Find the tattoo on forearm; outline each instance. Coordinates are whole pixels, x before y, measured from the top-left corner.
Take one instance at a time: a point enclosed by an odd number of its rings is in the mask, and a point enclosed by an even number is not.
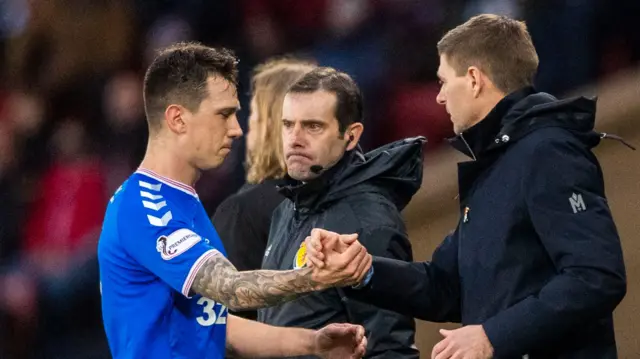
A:
[[[246,310],[272,306],[292,300],[304,294],[317,290],[323,289],[321,284],[312,280],[312,269],[306,268],[298,270],[280,271],[261,270],[240,272],[221,254],[216,254],[208,260],[197,273],[191,289],[197,293],[220,302],[233,310]]]

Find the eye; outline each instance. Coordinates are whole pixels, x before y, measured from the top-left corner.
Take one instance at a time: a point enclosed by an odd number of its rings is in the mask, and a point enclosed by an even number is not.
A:
[[[292,121],[284,120],[282,121],[283,127],[288,128],[292,127],[293,125]]]

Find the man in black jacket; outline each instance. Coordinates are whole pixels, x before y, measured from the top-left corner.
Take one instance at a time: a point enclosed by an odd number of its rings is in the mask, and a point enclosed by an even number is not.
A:
[[[422,179],[422,152],[423,138],[408,139],[390,144],[363,155],[357,144],[363,130],[362,119],[362,99],[357,85],[347,74],[328,68],[317,68],[308,73],[292,86],[283,101],[283,145],[288,174],[279,189],[287,199],[274,211],[267,248],[263,260],[263,269],[297,269],[306,264],[304,241],[312,229],[318,227],[345,233],[360,233],[363,244],[369,252],[378,256],[407,261],[412,261],[412,251],[400,212],[420,186]],[[329,323],[340,322],[359,323],[366,328],[369,346],[365,358],[419,358],[419,353],[414,344],[415,323],[413,318],[348,299],[342,289],[332,289],[306,296],[282,305],[258,311],[258,320],[273,325],[312,328],[319,328]]]
[[[450,31],[438,44],[441,62],[438,74],[443,86],[436,100],[447,108],[457,135],[452,144],[473,160],[459,164],[460,220],[456,229],[435,251],[431,262],[409,263],[375,257],[370,274],[361,289],[347,291],[350,297],[429,321],[462,323],[464,327],[451,331],[442,330],[443,340],[433,348],[432,358],[617,358],[612,312],[626,294],[626,277],[619,237],[605,196],[602,170],[591,150],[606,134],[594,133],[595,101],[583,98],[559,100],[548,94],[536,92],[531,86],[538,64],[538,58],[524,23],[500,16],[480,15]],[[316,231],[308,242],[309,260],[317,267],[336,272],[341,270],[330,264],[331,256],[346,246],[330,234]]]

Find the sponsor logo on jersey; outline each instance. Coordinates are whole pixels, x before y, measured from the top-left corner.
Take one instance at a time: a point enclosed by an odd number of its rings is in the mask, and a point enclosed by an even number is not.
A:
[[[157,251],[161,254],[162,259],[169,260],[178,256],[186,251],[201,240],[200,236],[188,229],[180,229],[167,236],[162,236],[157,239],[156,246]]]

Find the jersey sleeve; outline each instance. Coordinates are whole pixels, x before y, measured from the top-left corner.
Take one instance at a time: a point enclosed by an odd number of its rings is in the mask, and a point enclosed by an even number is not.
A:
[[[127,254],[141,265],[170,286],[185,296],[190,297],[190,289],[198,271],[209,258],[217,254],[218,250],[210,246],[203,236],[188,225],[186,220],[181,220],[178,212],[175,208],[166,210],[161,217],[147,215],[143,209],[124,211],[119,219],[120,242]]]

